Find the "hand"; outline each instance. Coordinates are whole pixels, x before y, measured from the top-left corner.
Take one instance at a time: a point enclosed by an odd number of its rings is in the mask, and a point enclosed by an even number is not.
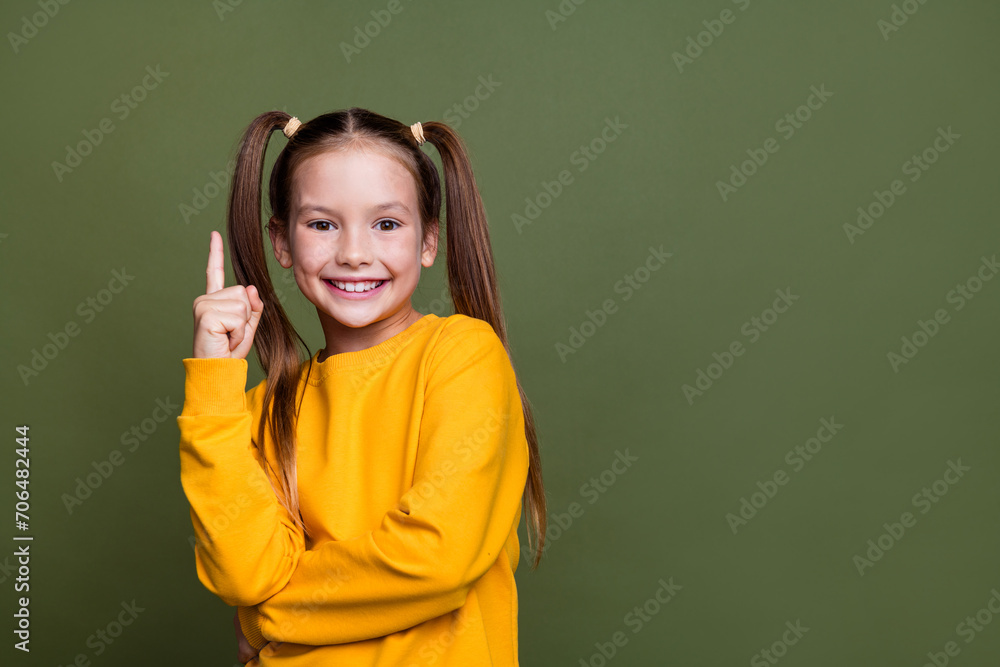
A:
[[[256,329],[262,315],[263,303],[255,286],[244,287],[240,285],[224,288],[225,274],[222,236],[216,231],[212,231],[207,269],[206,294],[197,297],[194,302],[194,333],[193,358],[246,358],[252,346]]]
[[[246,664],[257,657],[259,650],[252,647],[247,640],[242,630],[239,620],[238,611],[234,618],[234,624],[236,632],[238,644],[238,661],[242,664]]]

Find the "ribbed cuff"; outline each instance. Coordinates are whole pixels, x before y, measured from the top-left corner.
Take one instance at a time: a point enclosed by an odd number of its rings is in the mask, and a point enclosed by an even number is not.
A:
[[[184,403],[181,415],[186,416],[209,414],[230,414],[243,412],[247,409],[245,400],[248,365],[246,359],[222,358],[185,358],[183,362],[185,373],[185,384]]]
[[[259,650],[263,648],[268,642],[261,633],[260,624],[260,615],[255,606],[251,607],[238,607],[238,615],[242,631],[248,642],[252,647]]]

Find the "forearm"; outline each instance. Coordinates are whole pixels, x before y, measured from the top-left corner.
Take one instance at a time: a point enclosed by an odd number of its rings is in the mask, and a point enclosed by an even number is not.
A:
[[[385,530],[379,530],[351,540],[325,543],[302,554],[295,571],[284,588],[266,601],[241,613],[245,634],[260,636],[259,642],[276,641],[320,645],[360,641],[401,631],[450,612],[465,604],[470,589],[494,564],[520,514],[518,504],[512,517],[496,516],[479,546],[461,545],[450,550],[447,539],[438,550],[422,551],[412,543],[394,547]]]

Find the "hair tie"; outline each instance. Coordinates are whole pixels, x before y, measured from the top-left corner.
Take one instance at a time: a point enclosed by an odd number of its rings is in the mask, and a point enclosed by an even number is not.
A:
[[[411,131],[417,142],[418,146],[425,143],[425,139],[422,126],[420,122],[416,122],[416,123],[410,126]]]
[[[291,117],[287,122],[283,130],[284,133],[287,138],[292,138],[302,124],[297,117]]]

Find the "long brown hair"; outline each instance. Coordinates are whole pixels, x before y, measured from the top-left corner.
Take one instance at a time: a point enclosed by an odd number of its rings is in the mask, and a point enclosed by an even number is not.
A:
[[[257,443],[263,443],[266,425],[270,429],[276,445],[278,471],[272,471],[276,494],[294,522],[307,534],[299,509],[296,474],[295,406],[302,359],[297,340],[311,361],[308,345],[294,329],[277,296],[268,271],[261,223],[264,156],[272,131],[283,129],[291,116],[283,111],[269,111],[254,118],[241,138],[228,204],[227,227],[231,259],[237,281],[243,286],[255,285],[265,306],[253,340],[257,357],[267,377],[262,416],[258,426]],[[446,258],[448,285],[455,311],[489,323],[511,356],[496,277],[487,220],[464,142],[448,125],[433,121],[422,124],[425,140],[436,147],[444,169],[446,229]],[[356,147],[376,149],[399,161],[415,178],[423,237],[433,232],[432,221],[440,219],[441,182],[432,159],[419,147],[409,126],[365,109],[353,108],[321,115],[301,125],[277,157],[269,181],[270,224],[276,233],[287,234],[293,173],[303,161],[328,151]],[[529,469],[524,493],[529,549],[535,536],[533,569],[537,567],[543,554],[546,529],[546,505],[536,431],[531,406],[518,379],[529,453]]]

